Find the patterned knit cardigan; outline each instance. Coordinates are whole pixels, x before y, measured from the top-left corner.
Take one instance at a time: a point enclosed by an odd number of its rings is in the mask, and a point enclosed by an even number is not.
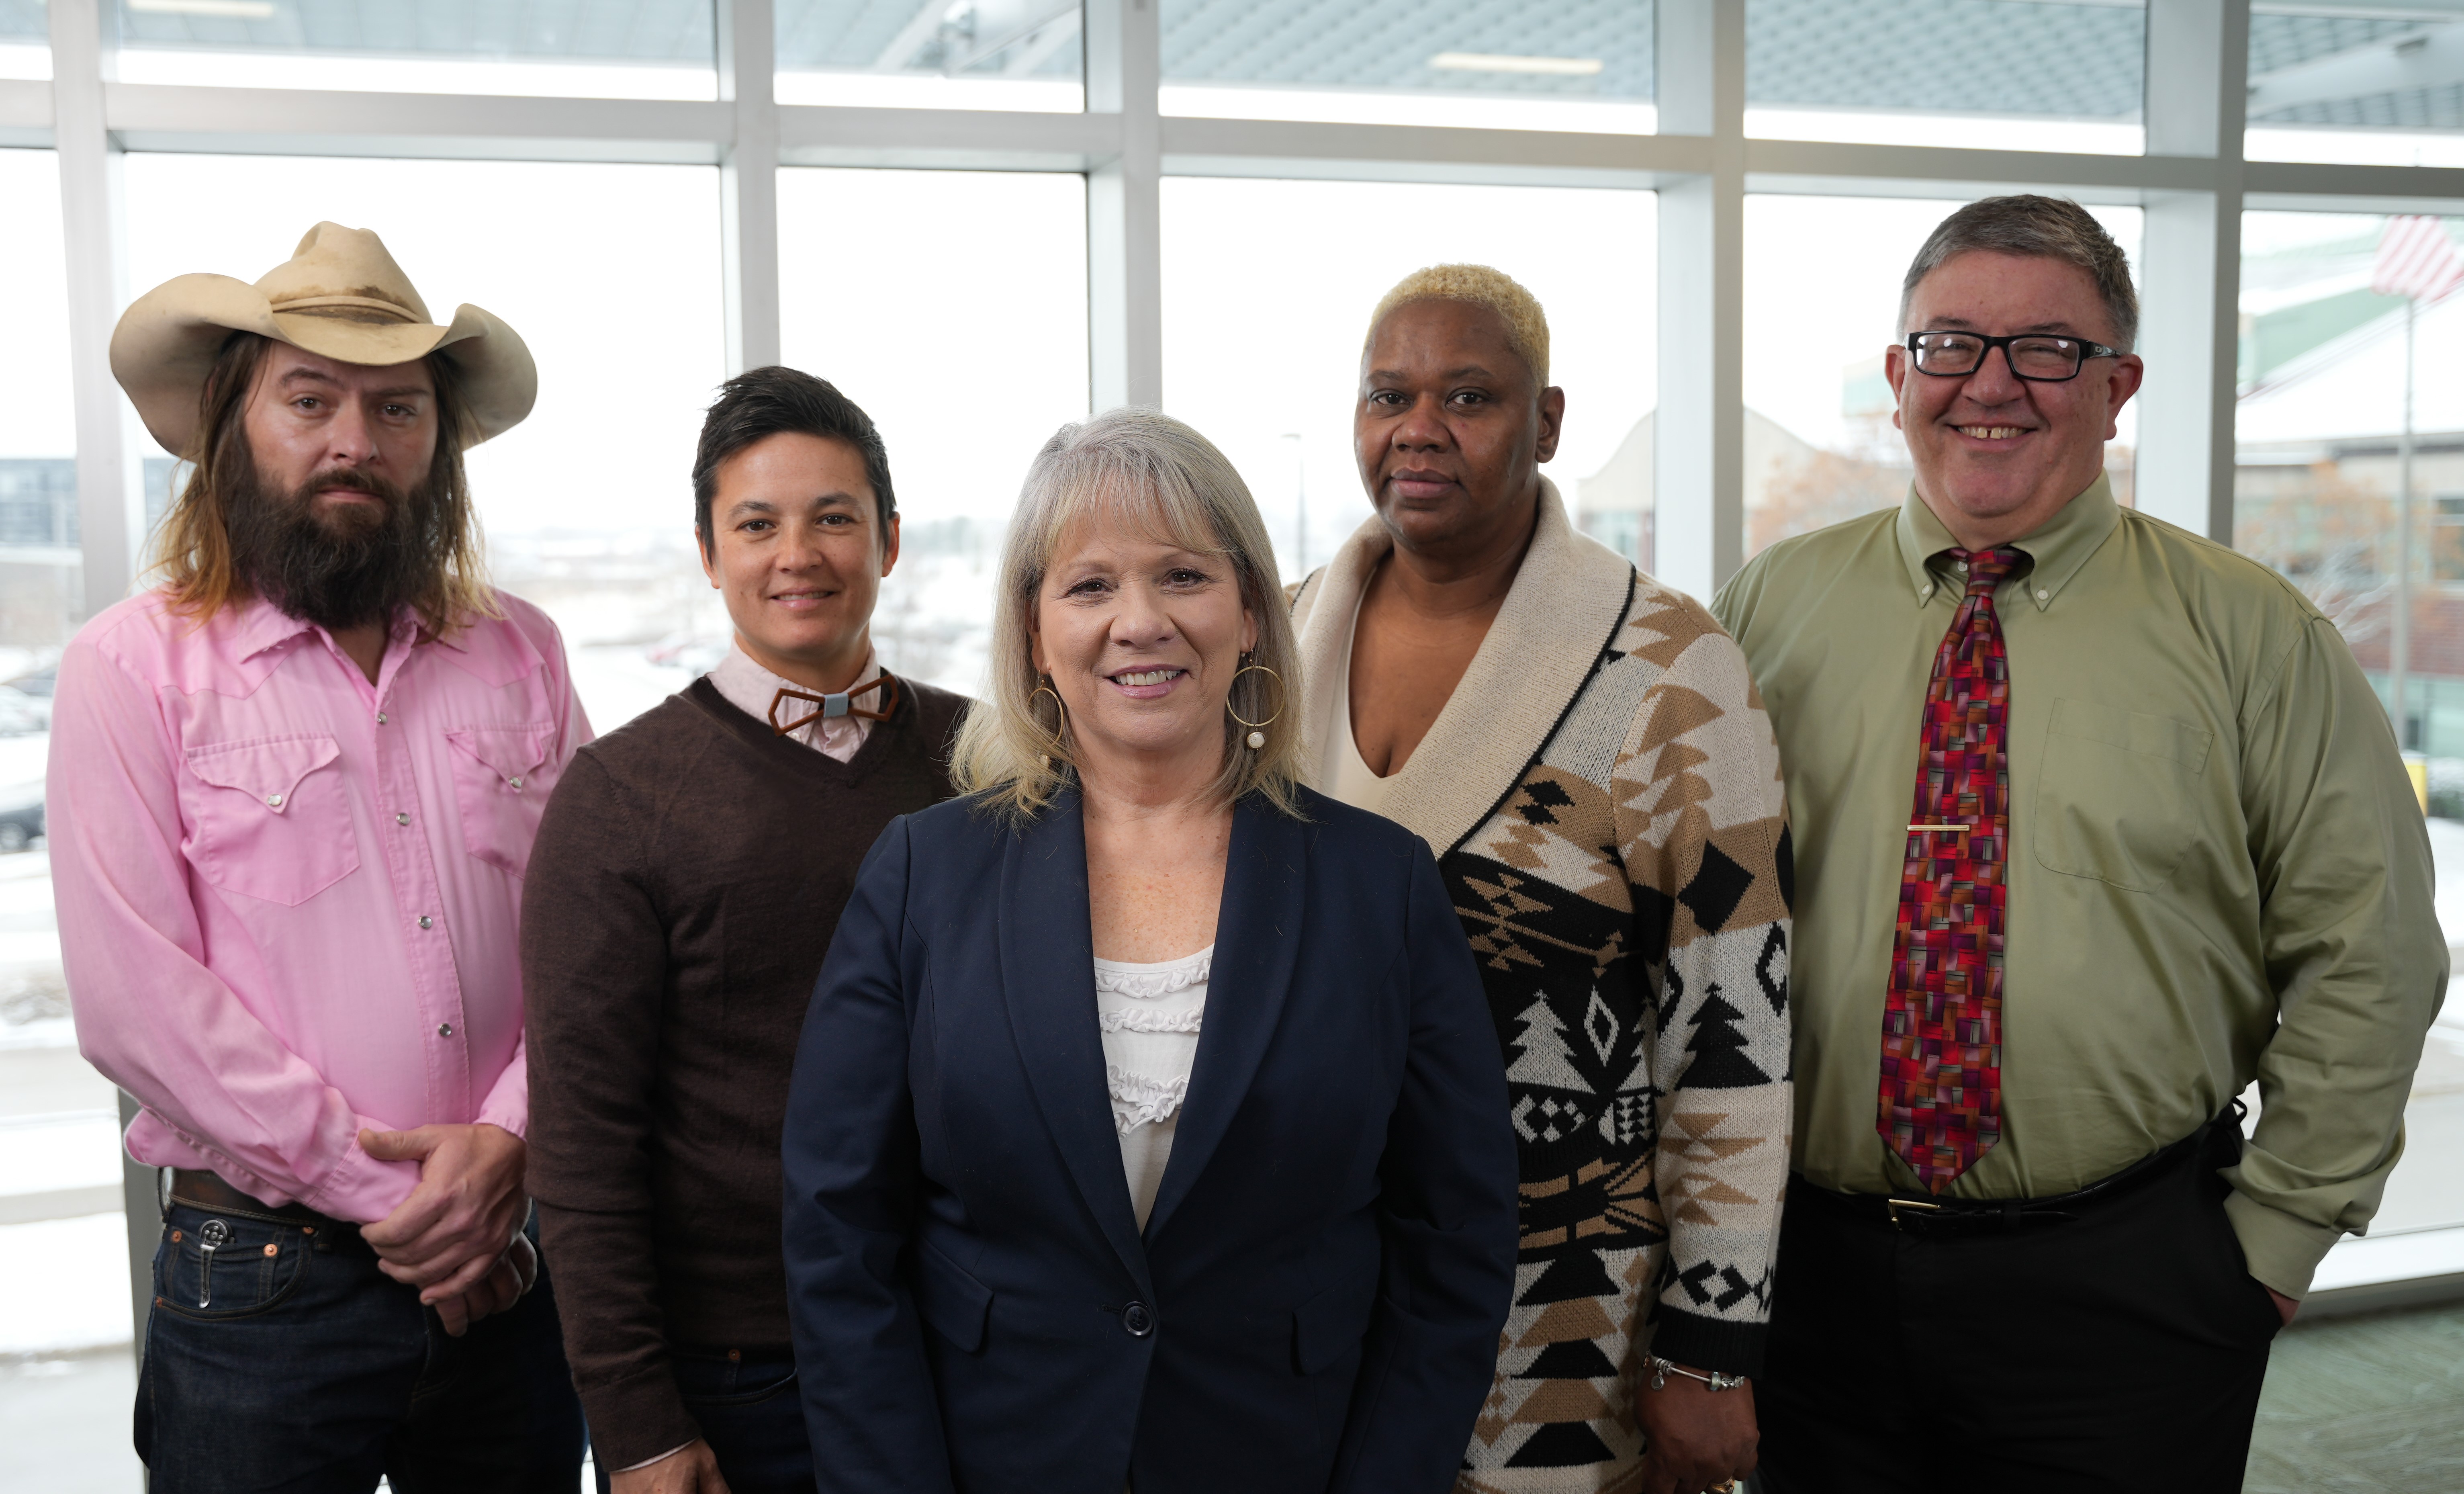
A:
[[[1640,1438],[1633,1406],[1643,1348],[1694,1366],[1751,1374],[1760,1369],[1792,1118],[1788,1002],[1791,861],[1774,734],[1737,648],[1702,606],[1572,528],[1554,487],[1544,482],[1537,531],[1512,588],[1463,681],[1391,788],[1382,809],[1431,845],[1481,967],[1507,1061],[1521,1168],[1521,1262],[1494,1383],[1466,1456],[1461,1494],[1623,1490],[1639,1486]],[[1374,517],[1295,592],[1303,681],[1306,761],[1321,762],[1328,733],[1349,719],[1331,694],[1363,586],[1391,543]]]

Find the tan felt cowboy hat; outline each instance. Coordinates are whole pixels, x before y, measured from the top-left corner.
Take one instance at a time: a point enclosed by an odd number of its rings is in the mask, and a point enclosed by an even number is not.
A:
[[[432,324],[427,306],[375,233],[322,221],[307,231],[291,258],[252,286],[230,276],[197,273],[175,277],[140,297],[121,319],[110,344],[110,365],[151,433],[166,451],[186,455],[200,417],[202,391],[223,342],[231,331],[248,331],[341,363],[376,366],[402,364],[440,351],[458,364],[471,425],[464,445],[474,445],[511,428],[530,412],[537,395],[537,367],[524,342],[506,323],[475,306],[462,304],[449,326]]]

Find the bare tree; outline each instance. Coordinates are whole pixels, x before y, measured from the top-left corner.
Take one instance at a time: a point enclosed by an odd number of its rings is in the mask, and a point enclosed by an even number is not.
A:
[[[1837,523],[1879,509],[1898,507],[1906,493],[1908,469],[1889,466],[1869,457],[1818,449],[1810,455],[1777,472],[1764,490],[1763,501],[1749,513],[1749,549],[1756,553],[1781,539]]]
[[[2236,505],[2235,547],[2279,570],[2355,645],[2382,636],[2387,630],[2395,583],[2392,558],[2395,505],[2386,494],[2343,473],[2332,461],[2310,465],[2299,477],[2277,481],[2274,494],[2247,494]]]

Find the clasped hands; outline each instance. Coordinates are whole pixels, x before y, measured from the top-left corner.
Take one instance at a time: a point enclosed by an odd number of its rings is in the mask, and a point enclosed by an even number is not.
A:
[[[459,1338],[473,1323],[517,1303],[536,1281],[539,1258],[521,1230],[528,1208],[523,1184],[526,1152],[524,1140],[492,1124],[443,1124],[397,1131],[360,1131],[359,1144],[373,1159],[417,1161],[421,1175],[411,1194],[384,1219],[362,1228],[386,1276],[420,1289],[421,1303],[435,1308],[447,1332]]]
[[[1649,1389],[1647,1379],[1637,1387],[1637,1412],[1646,1443],[1640,1494],[1699,1494],[1753,1472],[1757,1462],[1758,1432],[1751,1384],[1715,1392],[1700,1381],[1671,1373],[1660,1390]]]

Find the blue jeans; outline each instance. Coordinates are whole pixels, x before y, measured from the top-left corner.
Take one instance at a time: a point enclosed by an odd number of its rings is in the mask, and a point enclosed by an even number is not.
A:
[[[156,1494],[366,1494],[385,1476],[398,1493],[569,1494],[578,1484],[584,1432],[570,1383],[546,1269],[522,1302],[451,1339],[414,1290],[381,1274],[374,1252],[351,1226],[174,1202],[166,1214],[136,1407],[135,1443]]]
[[[814,1494],[816,1487],[813,1461],[792,1357],[678,1351],[671,1361],[683,1400],[713,1451],[732,1494]],[[609,1471],[601,1467],[597,1477],[601,1494],[609,1490]]]

